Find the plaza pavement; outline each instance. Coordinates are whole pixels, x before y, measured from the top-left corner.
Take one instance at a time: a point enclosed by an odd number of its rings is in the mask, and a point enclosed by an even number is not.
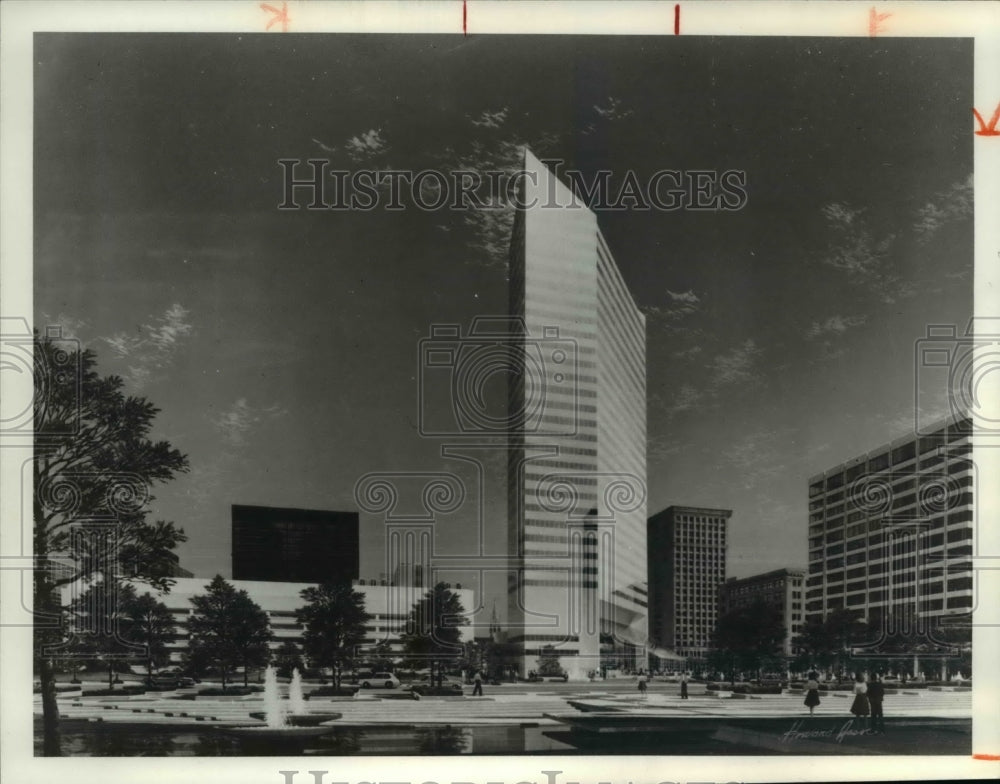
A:
[[[801,694],[761,695],[733,698],[693,689],[689,700],[681,700],[674,689],[653,690],[645,697],[625,688],[603,688],[598,684],[561,684],[554,690],[547,685],[531,690],[532,683],[487,688],[485,697],[471,697],[471,688],[466,688],[464,697],[411,699],[385,698],[386,692],[361,693],[353,699],[316,697],[306,702],[306,711],[335,711],[343,715],[336,723],[353,726],[516,724],[530,723],[546,726],[585,717],[591,722],[603,715],[620,719],[625,715],[643,720],[690,718],[809,718]],[[60,713],[65,718],[130,723],[142,722],[188,726],[198,723],[224,725],[259,724],[248,713],[263,710],[263,697],[259,693],[245,697],[180,699],[170,692],[128,697],[59,696]],[[971,717],[971,691],[912,690],[886,696],[885,705],[886,718],[967,719]],[[824,694],[815,716],[852,718],[848,710],[854,695],[843,691]],[[40,697],[35,696],[35,714],[41,714]]]

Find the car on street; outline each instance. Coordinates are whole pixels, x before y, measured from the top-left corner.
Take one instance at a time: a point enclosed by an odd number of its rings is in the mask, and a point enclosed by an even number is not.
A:
[[[357,677],[356,681],[360,687],[364,689],[373,688],[381,688],[392,689],[400,686],[400,681],[393,673],[385,672],[362,673]]]
[[[145,683],[146,687],[154,690],[170,690],[180,688],[188,688],[192,687],[196,684],[196,680],[190,677],[174,673],[158,673],[145,679]]]

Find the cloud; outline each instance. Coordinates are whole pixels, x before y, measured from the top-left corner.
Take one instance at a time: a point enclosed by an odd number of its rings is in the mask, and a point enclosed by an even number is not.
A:
[[[680,350],[673,352],[671,356],[678,359],[692,359],[704,352],[702,346],[696,344]]]
[[[60,312],[55,318],[43,311],[40,319],[35,321],[34,328],[44,335],[48,327],[58,328],[61,332],[61,337],[66,340],[84,341],[80,334],[86,331],[89,325],[85,320]]]
[[[689,384],[684,384],[679,387],[678,391],[668,412],[671,415],[695,409],[697,408],[702,398],[702,396],[695,387]]]
[[[331,146],[324,143],[317,138],[313,137],[311,140],[325,152],[333,154],[339,149],[335,146]]]
[[[676,293],[668,289],[667,293],[670,298],[670,305],[668,309],[671,314],[679,317],[688,315],[697,311],[701,303],[700,298],[691,290],[680,293]]]
[[[260,425],[266,422],[288,414],[287,410],[276,405],[265,407],[259,407],[251,405],[246,398],[238,398],[230,408],[217,416],[212,422],[226,443],[231,447],[238,448],[245,446],[252,431]]]
[[[844,272],[851,283],[864,288],[886,304],[892,304],[915,294],[916,289],[912,282],[905,282],[893,268],[893,261],[890,252],[897,236],[890,233],[877,240],[872,234],[862,211],[853,209],[845,204],[831,203],[821,209],[831,235],[831,240],[822,261],[826,265]]]
[[[723,457],[733,468],[732,476],[743,485],[744,489],[760,489],[762,485],[786,475],[788,470],[786,463],[790,456],[790,444],[794,439],[795,431],[789,428],[779,430],[759,429],[731,442],[724,452]]]
[[[810,340],[822,337],[839,336],[851,328],[863,325],[867,320],[867,316],[848,316],[834,315],[821,322],[813,321],[806,333],[806,338]]]
[[[717,405],[717,399],[711,392],[701,389],[694,383],[686,381],[678,386],[669,385],[647,390],[647,408],[653,419],[668,423],[679,417],[700,414]],[[647,454],[652,455],[654,442],[663,442],[655,451],[660,458],[665,457],[677,451],[672,445],[677,445],[676,433],[672,431],[659,435],[651,431],[648,435]]]
[[[948,188],[935,194],[918,212],[913,227],[921,244],[928,242],[934,235],[948,224],[972,218],[973,214],[973,175],[971,174],[964,180],[953,184]]]
[[[648,320],[655,322],[661,327],[676,332],[678,323],[687,317],[696,313],[701,309],[702,302],[701,298],[691,290],[679,293],[666,289],[667,301],[660,305],[647,305],[642,308]]]
[[[484,111],[475,119],[470,119],[471,124],[478,127],[489,128],[493,129],[498,128],[502,125],[508,116],[509,108],[505,107],[497,111]]]
[[[97,339],[108,345],[116,358],[126,363],[127,371],[122,375],[136,390],[140,390],[170,367],[176,354],[182,345],[195,332],[189,320],[189,310],[176,303],[167,308],[163,316],[154,319],[152,323],[142,325],[135,335],[123,332]]]
[[[389,146],[382,134],[382,129],[371,129],[358,136],[354,136],[345,143],[345,149],[349,157],[356,162],[366,160],[372,157],[388,152]]]
[[[463,217],[463,222],[472,229],[472,238],[469,244],[476,253],[469,256],[480,264],[505,270],[507,267],[511,233],[514,221],[515,211],[512,205],[501,204],[493,208],[489,207],[469,209]]]
[[[755,385],[760,383],[761,377],[756,366],[762,352],[753,339],[749,338],[741,344],[722,354],[716,356],[711,364],[712,380],[713,387],[717,389],[737,385]]]
[[[609,96],[608,103],[604,106],[593,105],[593,108],[596,114],[601,118],[607,121],[615,121],[630,118],[634,113],[633,109],[622,109],[622,103],[619,99]]]
[[[515,204],[501,191],[482,195],[482,206],[473,204],[460,212],[462,223],[470,233],[469,247],[473,252],[466,255],[468,263],[507,271],[511,231],[514,219]],[[500,178],[501,183],[508,181],[523,166],[523,148],[528,147],[537,154],[543,155],[554,144],[555,136],[543,134],[531,140],[513,136],[503,139],[473,140],[463,152],[447,147],[438,157],[436,163],[440,168],[478,173],[484,183],[491,181],[486,172],[500,172],[505,176]]]

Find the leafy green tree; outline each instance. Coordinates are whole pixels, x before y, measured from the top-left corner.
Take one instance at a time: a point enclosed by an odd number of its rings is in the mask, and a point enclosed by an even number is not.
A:
[[[851,665],[855,669],[907,671],[926,667],[933,672],[940,671],[942,664],[951,658],[958,667],[960,662],[967,663],[971,652],[971,625],[958,625],[955,618],[945,621],[939,617],[921,617],[916,615],[913,606],[895,607],[895,623],[887,623],[883,616],[873,614],[865,626],[864,645],[853,649],[854,660]],[[878,655],[867,659],[865,655]]]
[[[463,671],[470,674],[486,669],[486,655],[487,643],[479,640],[471,640],[464,643],[461,658],[460,656],[459,665]]]
[[[487,643],[484,656],[487,670],[490,676],[499,680],[511,679],[516,677],[519,669],[521,652],[519,646],[513,643],[497,641]]]
[[[337,688],[341,686],[343,668],[352,662],[365,635],[365,625],[371,617],[365,610],[364,595],[345,583],[326,583],[304,589],[300,595],[307,604],[296,611],[296,617],[299,623],[304,625],[303,645],[307,656],[313,666],[331,668],[334,675],[334,683]]]
[[[173,549],[186,538],[182,530],[167,522],[147,520],[152,487],[188,470],[188,458],[165,441],[152,441],[150,435],[158,410],[149,400],[125,394],[123,380],[117,376],[99,377],[94,351],[67,349],[62,341],[36,334],[34,340],[34,390],[33,537],[36,566],[33,572],[35,623],[35,668],[41,684],[44,756],[60,756],[59,714],[55,686],[55,663],[68,643],[61,621],[67,616],[63,588],[74,584],[89,585],[95,578],[117,580],[122,574],[166,591],[171,583]]]
[[[793,644],[800,652],[795,664],[802,669],[815,667],[821,669],[832,667],[838,674],[843,673],[852,656],[852,648],[870,639],[860,610],[841,608],[831,611],[826,617],[808,616],[799,635],[793,639]]]
[[[564,671],[560,663],[560,658],[556,652],[555,647],[550,644],[543,647],[538,658],[538,674],[547,677],[558,677],[564,675]]]
[[[759,676],[761,668],[781,655],[781,648],[786,634],[779,609],[762,601],[757,601],[751,605],[732,610],[718,619],[712,638],[713,654],[711,664],[729,673],[731,683],[735,682],[736,669],[755,672]]]
[[[441,687],[446,668],[454,665],[461,659],[463,652],[460,627],[469,623],[466,613],[457,594],[451,591],[446,583],[439,582],[424,595],[411,609],[405,630],[401,638],[409,660],[417,667],[426,663],[430,667],[431,682],[437,681],[437,685]]]
[[[102,663],[107,673],[109,690],[114,688],[115,674],[128,670],[128,659],[139,656],[145,650],[133,637],[130,620],[126,608],[127,604],[136,599],[134,587],[126,584],[119,585],[113,581],[101,581],[90,586],[71,601],[68,611],[71,621],[70,626],[74,632],[70,646],[77,659],[89,659]]]
[[[196,669],[212,666],[219,670],[224,691],[229,681],[229,674],[236,667],[242,665],[244,669],[244,685],[248,685],[248,672],[251,666],[265,666],[270,656],[269,645],[272,635],[267,614],[242,590],[238,591],[218,574],[209,585],[206,593],[191,597],[194,613],[187,624],[190,636],[189,659]]]
[[[154,667],[161,667],[169,662],[169,653],[168,644],[176,638],[176,627],[172,614],[166,605],[149,594],[142,594],[127,603],[124,609],[128,621],[131,638],[144,647],[140,658],[145,662],[147,675],[151,677]]]
[[[395,669],[396,663],[396,657],[392,649],[391,643],[387,640],[381,640],[369,648],[364,651],[361,663],[361,666],[374,672],[391,672]]]

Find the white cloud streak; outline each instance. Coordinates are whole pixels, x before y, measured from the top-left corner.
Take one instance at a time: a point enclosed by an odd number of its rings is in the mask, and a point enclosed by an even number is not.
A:
[[[269,421],[287,414],[287,410],[279,406],[275,405],[265,407],[255,406],[249,403],[246,398],[239,398],[225,411],[214,418],[213,423],[225,442],[231,447],[240,448],[246,445],[253,431],[260,425]]]
[[[813,321],[806,333],[806,338],[810,340],[841,335],[850,329],[865,324],[868,318],[864,316],[850,316],[834,315],[821,322]]]
[[[122,375],[137,390],[141,390],[152,381],[158,378],[169,368],[182,345],[195,331],[189,320],[189,310],[176,303],[167,308],[163,315],[140,327],[135,334],[122,332],[98,339],[108,345],[116,358],[125,362],[128,370]]]

